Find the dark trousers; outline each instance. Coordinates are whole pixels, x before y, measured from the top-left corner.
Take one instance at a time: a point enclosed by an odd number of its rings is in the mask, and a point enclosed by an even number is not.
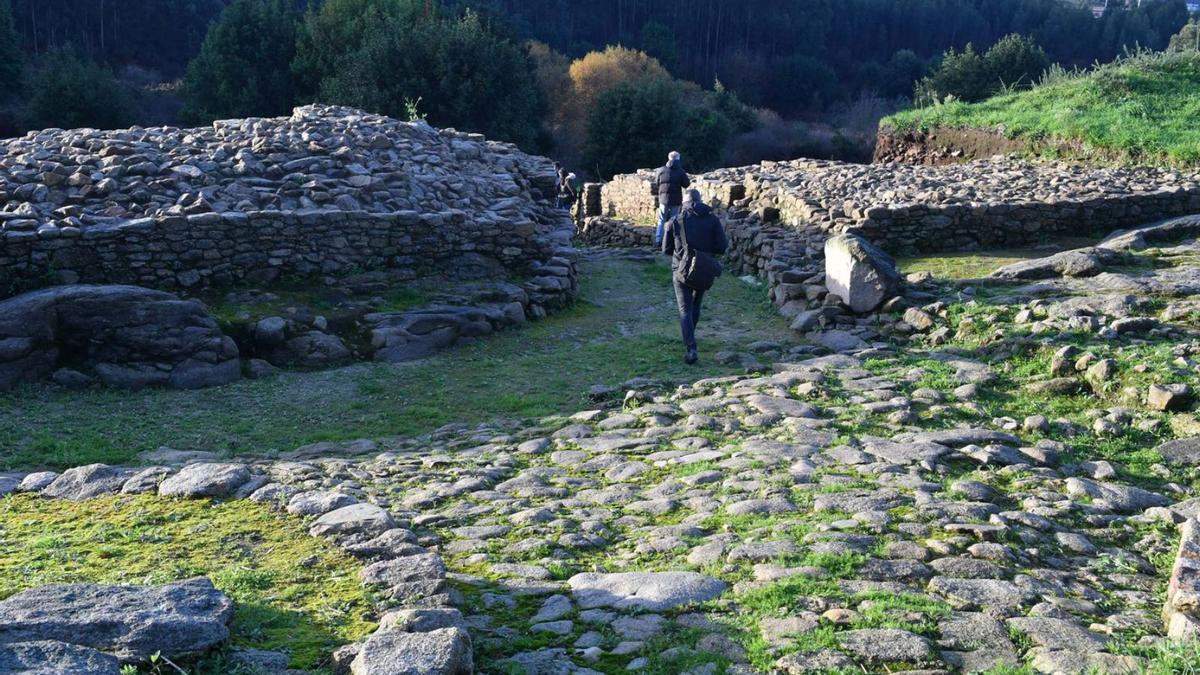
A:
[[[699,291],[682,284],[677,280],[673,280],[674,287],[680,319],[681,334],[685,346],[689,351],[697,348],[695,336],[695,329],[699,322],[704,291]]]

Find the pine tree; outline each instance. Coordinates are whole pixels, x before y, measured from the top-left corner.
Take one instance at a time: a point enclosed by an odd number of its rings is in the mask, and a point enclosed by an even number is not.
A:
[[[16,97],[23,85],[24,56],[21,50],[19,39],[14,29],[10,0],[0,0],[0,103]]]
[[[295,101],[295,89],[290,69],[296,50],[297,16],[288,0],[235,0],[210,29],[196,58],[189,64],[183,87],[185,107],[180,117],[191,123],[206,123],[219,118],[281,115],[287,113]]]

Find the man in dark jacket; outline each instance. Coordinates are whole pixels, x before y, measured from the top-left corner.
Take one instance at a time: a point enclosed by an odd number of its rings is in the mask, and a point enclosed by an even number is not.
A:
[[[705,291],[692,288],[684,283],[682,270],[687,247],[717,256],[725,253],[728,247],[728,240],[721,222],[707,205],[703,203],[701,196],[697,190],[690,190],[682,203],[682,211],[669,221],[661,247],[662,253],[672,256],[673,282],[680,318],[681,335],[686,349],[685,363],[694,364],[698,359],[695,331],[699,321],[702,301]],[[686,247],[683,241],[686,234]]]
[[[570,212],[578,200],[578,193],[575,185],[576,175],[573,173],[567,173],[561,176],[558,188],[557,203],[558,208]]]
[[[669,154],[667,164],[659,169],[651,185],[651,192],[655,196],[658,213],[658,218],[656,226],[655,243],[656,247],[661,247],[663,242],[665,225],[669,220],[677,215],[682,204],[684,189],[690,187],[690,179],[687,173],[682,168],[680,152],[673,151]]]

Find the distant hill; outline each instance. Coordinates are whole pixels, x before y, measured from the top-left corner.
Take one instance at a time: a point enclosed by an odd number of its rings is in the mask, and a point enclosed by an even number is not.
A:
[[[1053,71],[1032,90],[1003,94],[975,104],[952,102],[902,112],[881,120],[876,161],[894,160],[921,163],[942,163],[967,160],[1000,152],[1097,160],[1107,162],[1131,162],[1176,165],[1200,165],[1200,52],[1142,53],[1083,72]]]

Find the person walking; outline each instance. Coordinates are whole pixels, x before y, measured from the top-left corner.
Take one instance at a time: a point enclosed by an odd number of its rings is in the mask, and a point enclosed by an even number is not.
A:
[[[690,187],[691,183],[690,178],[682,167],[681,154],[676,151],[669,152],[667,164],[659,169],[651,185],[651,191],[656,199],[657,211],[658,216],[655,235],[655,248],[661,247],[664,240],[664,229],[667,222],[678,214],[682,203],[684,189]]]
[[[728,241],[723,225],[709,206],[704,203],[698,190],[690,190],[682,202],[680,212],[667,223],[661,247],[662,253],[672,256],[672,278],[680,319],[681,336],[686,350],[685,361],[689,365],[698,362],[698,351],[695,334],[700,317],[702,299],[722,270],[716,257],[726,252]]]
[[[560,170],[559,177],[557,200],[557,207],[562,210],[571,211],[578,198],[577,190],[575,185],[576,175],[573,173],[568,173],[564,170]]]

